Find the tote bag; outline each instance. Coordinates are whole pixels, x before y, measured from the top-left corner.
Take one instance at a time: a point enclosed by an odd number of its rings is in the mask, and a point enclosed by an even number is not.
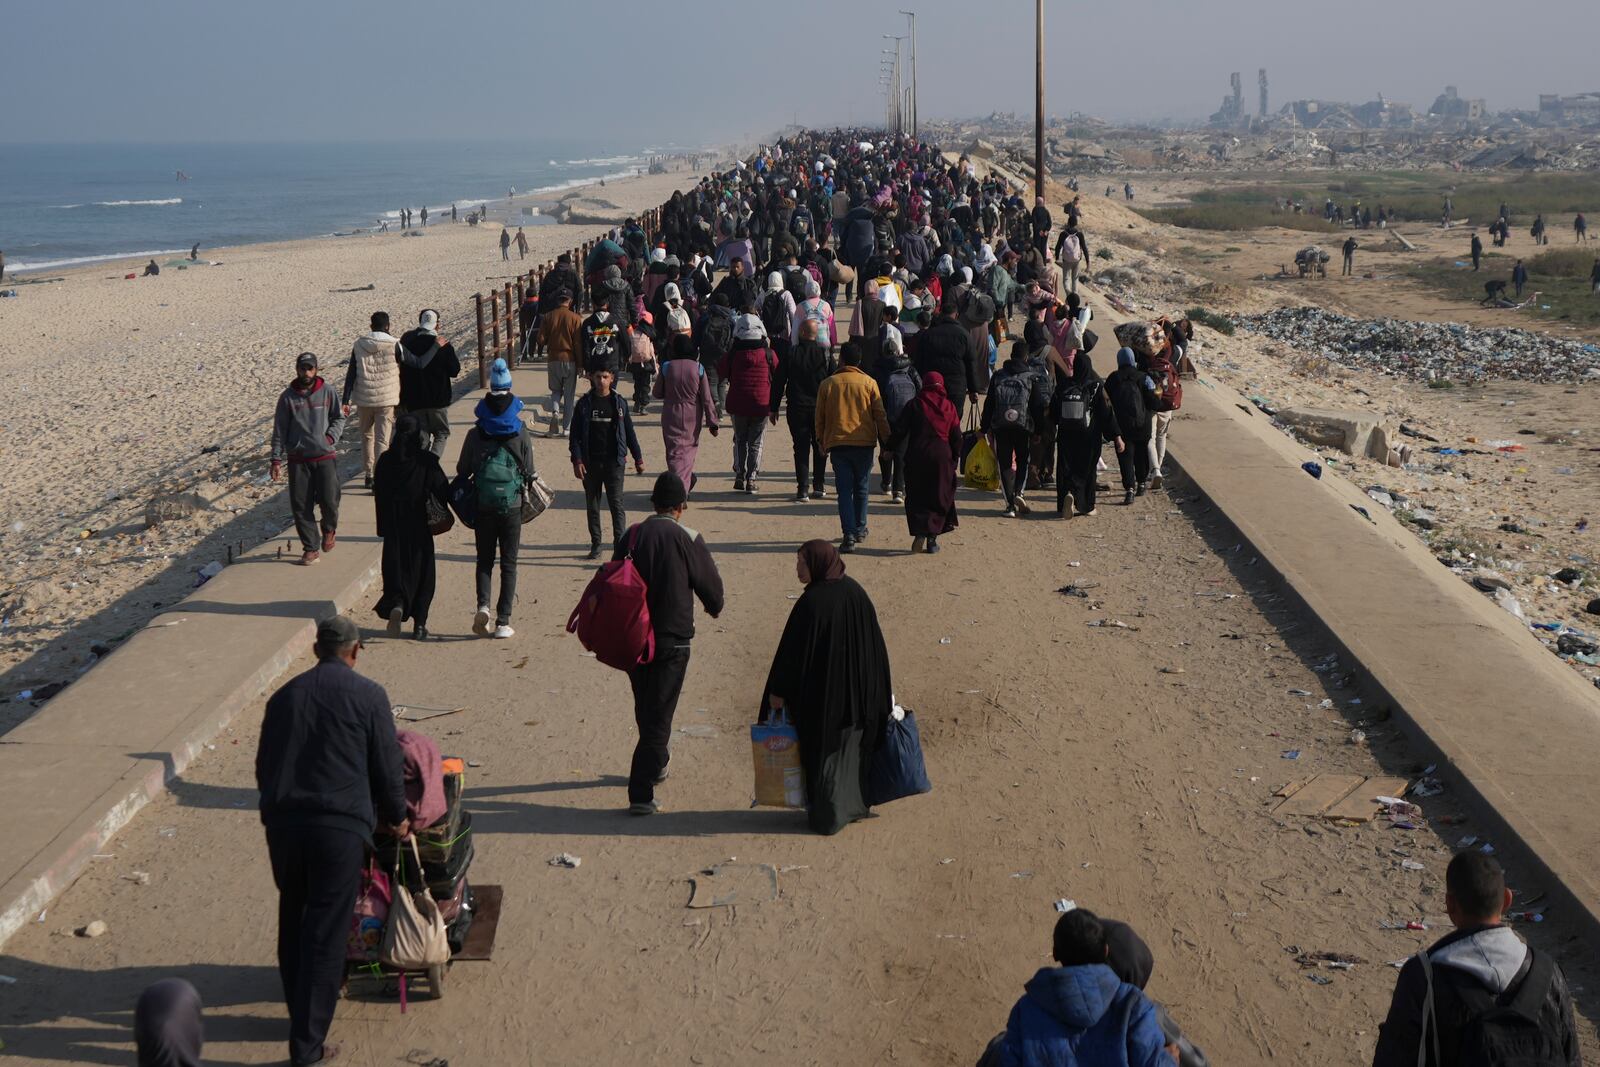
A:
[[[379,953],[379,961],[386,966],[405,971],[425,970],[448,962],[450,958],[447,930],[437,903],[426,889],[413,892],[407,886],[403,871],[403,852],[396,865],[396,876],[393,882],[394,894]],[[421,866],[419,851],[414,837],[409,839],[410,850],[420,872]]]

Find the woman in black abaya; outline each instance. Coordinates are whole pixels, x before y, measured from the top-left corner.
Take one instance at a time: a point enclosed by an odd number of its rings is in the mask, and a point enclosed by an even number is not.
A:
[[[805,780],[810,827],[820,834],[831,834],[869,814],[866,793],[870,762],[883,736],[892,705],[891,675],[886,647],[874,607],[865,590],[845,574],[845,566],[832,542],[812,539],[797,552],[797,573],[806,589],[791,611],[767,681],[768,705],[774,710],[785,709],[797,732]]]
[[[401,622],[408,617],[413,621],[413,634],[419,641],[427,638],[427,620],[437,582],[433,538],[429,528],[427,500],[430,496],[444,506],[449,498],[449,482],[436,457],[426,446],[423,422],[414,414],[405,414],[397,420],[391,447],[380,457],[375,467],[374,494],[378,535],[383,539],[382,562],[383,594],[375,609],[379,617],[387,620],[389,637],[399,637]]]

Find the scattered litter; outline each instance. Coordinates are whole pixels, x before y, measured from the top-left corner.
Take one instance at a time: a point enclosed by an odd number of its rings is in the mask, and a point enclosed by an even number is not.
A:
[[[1306,975],[1314,984],[1323,985],[1332,985],[1332,979],[1324,975],[1314,973]]]
[[[938,861],[940,865],[946,865],[950,864],[954,862],[954,858],[944,858]]]
[[[122,875],[121,878],[142,886],[150,885],[151,877],[148,872],[139,871],[135,871],[129,874]]]
[[[1288,690],[1289,695],[1304,697],[1308,697],[1312,695],[1311,692],[1303,689],[1296,688],[1292,688]]]
[[[1417,797],[1425,798],[1442,794],[1445,790],[1443,784],[1436,779],[1426,777],[1419,780],[1411,790],[1411,794]]]
[[[690,737],[699,738],[712,738],[718,735],[717,727],[707,724],[693,724],[691,725],[677,727],[674,732]]]
[[[1062,595],[1083,598],[1087,598],[1089,594],[1085,587],[1074,584],[1068,584],[1058,588],[1057,592]]]
[[[97,938],[108,932],[108,926],[104,921],[96,920],[74,930],[76,936],[87,938]]]
[[[939,643],[940,645],[947,646],[952,644],[952,639],[947,636],[940,638]]]
[[[1295,956],[1296,963],[1305,968],[1341,970],[1351,970],[1355,965],[1367,963],[1364,958],[1350,954],[1327,951],[1311,953],[1304,953],[1296,951]],[[1298,946],[1289,946],[1295,950]]]
[[[1298,760],[1301,755],[1301,750],[1297,749],[1284,750],[1281,754],[1281,758],[1288,760]]]
[[[1322,466],[1318,463],[1314,461],[1307,461],[1301,464],[1301,469],[1316,479],[1320,479],[1322,474]]]
[[[767,902],[778,899],[778,870],[771,864],[740,864],[731,861],[702,871],[691,877],[692,892],[687,907],[695,909]]]
[[[1347,742],[1352,745],[1360,745],[1365,743],[1367,739],[1367,734],[1362,729],[1353,729],[1348,737]]]
[[[1475,835],[1469,835],[1462,838],[1458,843],[1458,848],[1469,848],[1478,843],[1478,837]]]
[[[1406,870],[1413,871],[1422,871],[1426,869],[1425,864],[1409,859],[1405,859],[1401,861],[1401,867]]]
[[[467,710],[465,706],[452,708],[438,707],[426,707],[400,704],[392,707],[392,714],[399,720],[412,723],[418,723],[463,712]]]
[[[1010,877],[1014,879],[1024,879],[1034,877],[1034,870],[1023,870],[1012,873]]]
[[[165,838],[175,838],[177,835],[177,828],[172,826],[158,828],[158,836]]]
[[[1186,674],[1186,669],[1179,667],[1167,667],[1165,666],[1160,668],[1160,673],[1174,675]]]
[[[0,975],[0,984],[8,985],[17,983],[17,978],[7,975]]]
[[[1076,568],[1081,567],[1081,561],[1070,561],[1066,563],[1066,567]]]
[[[1066,898],[1062,898],[1054,901],[1054,908],[1057,913],[1067,913],[1077,909],[1076,901]]]
[[[551,858],[548,862],[549,866],[571,869],[577,869],[581,864],[581,858],[566,852],[563,852]]]
[[[1114,619],[1097,619],[1089,622],[1085,625],[1095,628],[1104,628],[1119,629],[1137,632],[1139,627],[1128,624],[1120,620]]]

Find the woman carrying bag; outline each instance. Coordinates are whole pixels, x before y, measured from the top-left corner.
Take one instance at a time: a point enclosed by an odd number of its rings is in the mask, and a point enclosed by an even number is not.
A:
[[[404,619],[412,619],[415,640],[428,639],[427,621],[437,582],[433,537],[450,529],[454,522],[448,508],[449,482],[436,456],[427,447],[428,435],[420,416],[409,412],[397,420],[392,446],[377,460],[374,479],[374,497],[378,535],[383,539],[382,562],[383,593],[374,610],[388,622],[387,636],[398,639]]]

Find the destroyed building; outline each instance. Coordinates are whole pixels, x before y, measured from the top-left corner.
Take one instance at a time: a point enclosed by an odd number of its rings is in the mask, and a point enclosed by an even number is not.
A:
[[[1538,116],[1540,123],[1565,126],[1586,126],[1600,124],[1600,92],[1589,92],[1574,95],[1564,96],[1557,94],[1540,94]]]
[[[1233,72],[1230,76],[1231,93],[1223,98],[1219,110],[1210,116],[1210,125],[1218,127],[1233,127],[1248,123],[1248,117],[1244,111],[1242,93],[1242,80],[1240,72]]]
[[[1436,98],[1428,111],[1431,116],[1448,119],[1457,119],[1476,122],[1485,118],[1487,114],[1486,101],[1481,98],[1468,99],[1460,97],[1456,86],[1446,86],[1444,93]]]

